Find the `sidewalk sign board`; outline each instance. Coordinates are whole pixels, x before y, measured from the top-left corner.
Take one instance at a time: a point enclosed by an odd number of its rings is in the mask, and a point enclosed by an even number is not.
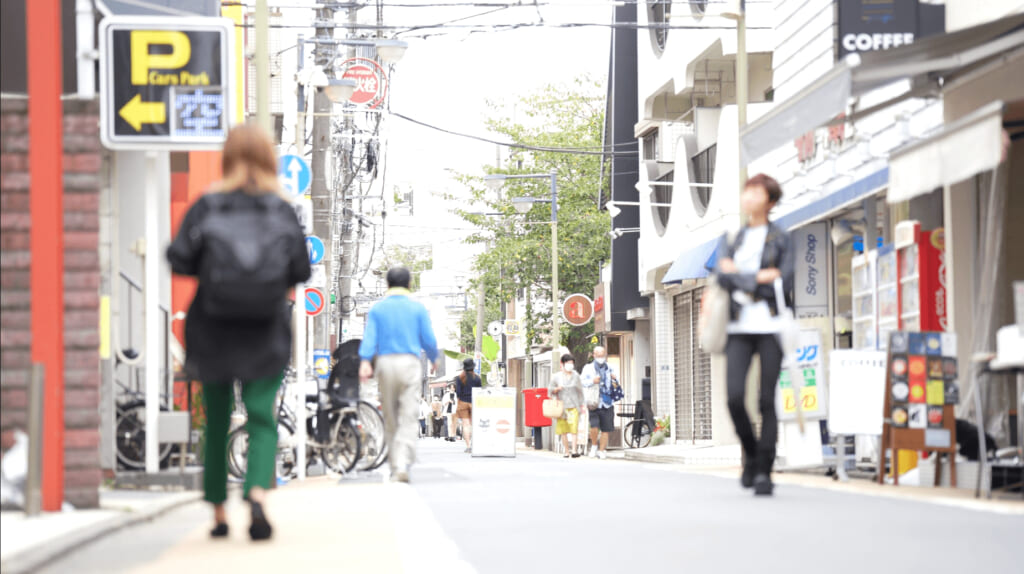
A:
[[[116,16],[104,18],[99,28],[100,76],[100,137],[105,146],[112,149],[175,150],[219,149],[224,142],[234,113],[234,22],[228,18]]]
[[[316,349],[314,352],[314,367],[317,378],[321,380],[327,380],[329,376],[331,368],[331,354],[329,350],[325,349]]]
[[[485,388],[473,388],[472,393],[472,438],[472,456],[516,457],[516,442],[515,431],[517,390],[513,388],[499,387],[489,387]]]
[[[898,450],[925,451],[949,454],[951,486],[956,487],[956,460],[957,448],[954,410],[960,399],[959,372],[957,360],[957,334],[946,332],[893,331],[890,335],[886,369],[882,434],[882,457],[889,449],[895,469]],[[894,484],[899,485],[899,473],[894,473]],[[879,483],[883,482],[886,473],[879,472]],[[942,471],[937,465],[936,473]]]
[[[868,350],[838,349],[831,352],[830,359],[828,423],[829,433],[837,435],[867,435],[880,436],[882,432],[885,393],[886,355],[884,351]]]
[[[796,421],[796,411],[794,382],[790,380],[791,373],[788,367],[791,361],[796,361],[797,370],[802,374],[802,381],[796,381],[796,385],[800,387],[801,410],[805,420],[818,420],[826,417],[825,370],[823,360],[824,350],[820,331],[816,329],[800,329],[800,345],[793,356],[785,357],[776,393],[776,408],[780,422]]]

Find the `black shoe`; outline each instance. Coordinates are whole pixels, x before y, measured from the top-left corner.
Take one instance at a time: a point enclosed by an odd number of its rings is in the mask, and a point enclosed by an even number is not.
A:
[[[254,541],[266,540],[272,537],[272,528],[266,518],[261,504],[250,500],[251,514],[251,525],[249,529],[250,538]]]
[[[754,478],[753,485],[755,495],[762,496],[771,496],[773,492],[773,485],[769,476],[764,473],[760,473]]]
[[[744,488],[749,488],[753,487],[756,473],[756,463],[753,461],[748,461],[743,465],[743,469],[741,477],[741,486]]]
[[[220,538],[227,537],[229,533],[229,528],[227,523],[217,523],[214,529],[211,530],[210,533],[211,538]]]

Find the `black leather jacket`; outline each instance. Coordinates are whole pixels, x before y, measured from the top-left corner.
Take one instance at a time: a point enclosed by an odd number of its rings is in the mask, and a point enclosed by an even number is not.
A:
[[[773,316],[777,315],[778,311],[773,284],[757,284],[755,273],[722,273],[719,264],[722,259],[727,258],[732,259],[737,248],[741,245],[747,228],[743,227],[730,244],[728,234],[724,234],[720,240],[717,251],[718,255],[714,271],[720,285],[731,294],[737,290],[747,293],[756,301],[766,301]],[[780,271],[783,282],[783,288],[787,306],[792,308],[793,296],[795,253],[791,237],[786,231],[770,222],[761,261],[760,269],[776,268]],[[733,300],[730,307],[732,320],[737,320],[742,305]]]

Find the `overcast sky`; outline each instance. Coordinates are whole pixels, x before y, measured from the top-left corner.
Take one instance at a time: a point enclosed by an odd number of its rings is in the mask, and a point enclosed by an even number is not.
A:
[[[450,28],[420,32],[444,34],[421,39],[409,37],[410,47],[405,57],[395,68],[392,85],[391,110],[425,122],[454,131],[487,136],[485,121],[488,100],[509,102],[551,83],[566,83],[584,73],[603,82],[607,76],[610,36],[610,27],[587,28],[537,28],[471,33],[467,30]],[[467,173],[480,173],[482,164],[495,162],[496,146],[443,134],[392,117],[388,129],[389,177],[402,182],[441,185],[450,177],[445,168]],[[590,0],[589,4],[553,6],[534,7],[509,9],[484,17],[465,20],[458,24],[504,24],[534,22],[589,22],[606,24],[611,21],[611,4]],[[389,24],[433,24],[488,10],[486,8],[445,8],[385,9],[385,21]]]

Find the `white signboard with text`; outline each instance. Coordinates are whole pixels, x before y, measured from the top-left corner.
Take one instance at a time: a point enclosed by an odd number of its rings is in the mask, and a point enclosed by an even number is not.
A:
[[[846,350],[833,350],[830,354],[830,381],[828,426],[831,433],[846,435],[881,435],[882,431],[886,381],[886,352],[873,350]]]
[[[515,389],[502,387],[473,388],[472,431],[472,456],[516,457],[515,423],[517,394]]]

